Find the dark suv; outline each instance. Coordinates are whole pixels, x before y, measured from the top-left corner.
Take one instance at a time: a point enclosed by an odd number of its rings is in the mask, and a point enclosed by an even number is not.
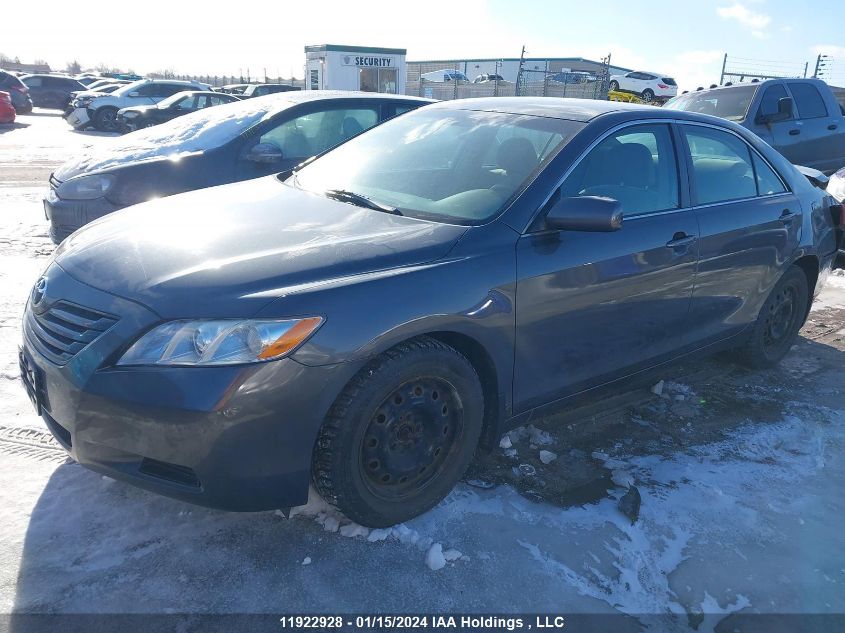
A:
[[[21,80],[29,90],[33,104],[38,107],[57,109],[65,109],[69,102],[72,92],[86,90],[85,85],[70,77],[45,74],[24,75]]]
[[[0,70],[0,91],[9,92],[12,104],[18,114],[27,114],[31,112],[33,107],[33,103],[26,85],[16,76],[8,72]]]

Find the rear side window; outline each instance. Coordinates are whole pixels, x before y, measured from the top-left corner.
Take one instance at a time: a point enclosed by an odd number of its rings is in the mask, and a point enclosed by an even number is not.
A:
[[[715,129],[695,126],[682,126],[690,149],[696,202],[701,205],[757,197],[757,191],[750,149],[745,142],[732,134]]]
[[[796,103],[799,116],[803,119],[819,118],[829,116],[823,99],[816,87],[810,84],[796,82],[788,84]]]
[[[584,157],[562,185],[560,192],[561,197],[596,196],[610,197],[619,201],[626,215],[638,215],[679,208],[677,160],[668,125],[641,125],[626,128],[604,139]]]
[[[786,189],[781,180],[762,158],[753,151],[752,156],[756,178],[758,193],[759,196],[773,195],[786,192]]]
[[[776,114],[778,110],[779,99],[789,96],[788,95],[783,85],[779,84],[775,84],[766,88],[762,96],[758,113],[758,117]]]
[[[663,83],[669,86],[675,86],[677,85],[674,79],[669,77],[665,77],[661,79]]]

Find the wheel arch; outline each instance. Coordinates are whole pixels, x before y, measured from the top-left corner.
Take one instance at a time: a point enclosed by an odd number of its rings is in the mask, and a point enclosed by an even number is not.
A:
[[[819,259],[816,255],[806,254],[793,261],[792,265],[801,269],[806,276],[808,289],[808,299],[806,312],[803,316],[802,323],[806,320],[812,305],[812,300],[815,294],[815,290],[819,275],[820,269],[820,263]]]

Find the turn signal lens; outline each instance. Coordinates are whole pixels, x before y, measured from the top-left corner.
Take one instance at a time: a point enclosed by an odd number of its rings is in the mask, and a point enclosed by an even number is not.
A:
[[[287,353],[296,347],[310,336],[322,324],[322,318],[318,317],[312,317],[300,320],[291,328],[284,333],[273,343],[262,350],[258,355],[259,359],[265,360],[281,356]]]

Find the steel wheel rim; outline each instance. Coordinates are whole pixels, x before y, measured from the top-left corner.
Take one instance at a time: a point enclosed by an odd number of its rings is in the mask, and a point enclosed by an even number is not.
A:
[[[399,500],[417,493],[439,477],[459,448],[464,429],[462,404],[456,388],[443,378],[425,377],[406,382],[394,389],[374,411],[361,440],[359,470],[362,479],[372,494],[383,499]]]
[[[797,289],[793,284],[789,284],[778,291],[770,305],[766,316],[763,340],[765,348],[769,350],[782,346],[792,332],[797,316]]]

